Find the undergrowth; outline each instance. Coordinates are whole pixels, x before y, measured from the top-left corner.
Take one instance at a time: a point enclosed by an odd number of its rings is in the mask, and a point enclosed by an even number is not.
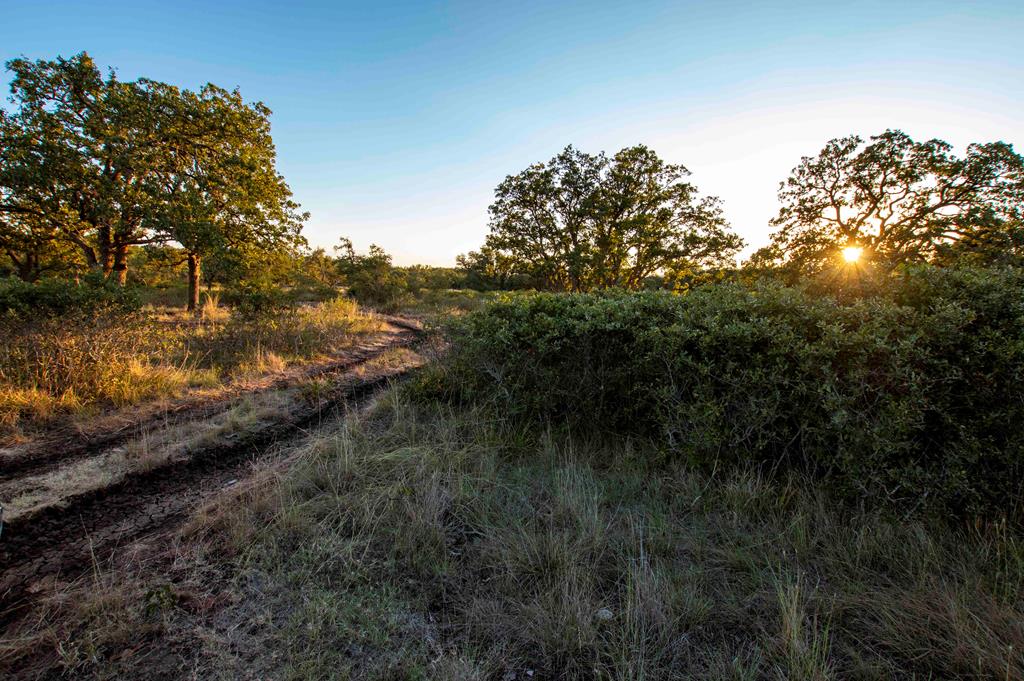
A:
[[[1024,484],[1024,391],[1024,276],[1017,270],[948,270],[926,267],[892,276],[869,295],[833,295],[807,287],[708,285],[679,296],[667,293],[542,294],[505,300],[451,322],[451,356],[435,376],[436,395],[469,403],[485,403],[530,423],[651,437],[677,457],[707,467],[758,464],[810,473],[855,502],[888,505],[899,510],[1021,519]]]
[[[258,634],[275,661],[276,678],[433,679],[764,679],[1021,678],[1024,673],[1024,544],[1002,524],[959,529],[848,508],[803,479],[748,467],[705,473],[648,445],[621,438],[584,439],[518,427],[485,409],[452,409],[392,395],[370,420],[319,442],[274,491],[251,496],[196,521],[208,540],[230,550],[240,575],[261,575],[263,606],[272,614]]]
[[[342,299],[255,315],[229,314],[208,297],[200,321],[178,315],[169,318],[145,311],[97,314],[90,311],[27,319],[9,317],[0,322],[0,428],[9,431],[45,422],[55,416],[108,405],[118,407],[178,395],[190,387],[214,387],[226,381],[283,369],[291,363],[326,355],[350,345],[358,336],[382,328],[378,319],[361,311],[353,301]]]

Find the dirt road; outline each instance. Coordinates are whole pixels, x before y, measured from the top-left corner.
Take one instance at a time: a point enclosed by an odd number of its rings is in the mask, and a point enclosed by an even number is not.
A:
[[[0,493],[29,495],[44,482],[73,470],[119,464],[143,442],[146,456],[108,483],[60,495],[47,489],[38,502],[7,520],[0,537],[0,629],[7,626],[31,609],[38,582],[51,574],[68,580],[88,573],[96,561],[141,538],[176,527],[198,506],[222,490],[242,482],[261,458],[320,423],[338,418],[369,401],[385,385],[409,372],[417,363],[415,359],[394,356],[397,350],[414,346],[423,336],[417,325],[394,317],[384,332],[332,362],[266,382],[216,403],[186,401],[157,415],[144,413],[107,431],[53,437],[0,458]],[[246,422],[231,418],[243,399],[251,415]]]

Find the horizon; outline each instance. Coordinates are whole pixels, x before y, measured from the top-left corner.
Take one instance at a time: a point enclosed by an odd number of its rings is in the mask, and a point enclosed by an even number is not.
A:
[[[637,4],[625,17],[617,4],[572,2],[548,8],[538,3],[501,8],[459,3],[393,3],[386,8],[310,3],[296,9],[230,2],[212,9],[191,1],[177,6],[117,2],[33,4],[15,1],[0,32],[3,58],[49,59],[87,51],[102,68],[114,68],[122,79],[147,77],[194,89],[209,81],[270,106],[279,168],[310,218],[303,232],[313,247],[331,248],[344,235],[362,251],[375,242],[395,257],[396,264],[454,265],[455,256],[480,247],[487,232],[487,210],[499,181],[535,162],[548,160],[569,144],[589,153],[646,144],[668,162],[685,164],[701,194],[719,196],[734,230],[748,242],[744,255],[767,243],[779,185],[803,156],[815,155],[829,139],[857,133],[865,138],[894,127],[919,140],[940,138],[962,153],[967,143],[1002,140],[1015,145],[1024,138],[1024,84],[1019,77],[1024,57],[1015,40],[1024,27],[1024,8],[1008,2],[887,4],[876,2],[829,8],[799,1],[778,12],[761,3],[672,4],[658,1]]]

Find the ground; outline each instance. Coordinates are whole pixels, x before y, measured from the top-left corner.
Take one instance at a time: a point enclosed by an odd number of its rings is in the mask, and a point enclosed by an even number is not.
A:
[[[432,387],[439,346],[412,320],[389,317],[387,326],[336,356],[252,381],[215,399],[182,397],[165,404],[113,412],[83,434],[60,431],[7,449],[1,489],[11,509],[2,542],[4,606],[0,672],[11,678],[254,679],[855,679],[1024,678],[1024,544],[1006,523],[960,524],[851,507],[805,477],[750,468],[710,470],[671,456],[656,442],[525,424],[487,407],[439,398]]]
[[[79,579],[115,567],[114,574],[124,574],[137,565],[154,574],[174,567],[175,559],[166,552],[194,512],[226,489],[244,488],[266,472],[286,468],[312,434],[331,427],[349,411],[361,409],[389,382],[398,379],[421,361],[412,348],[423,334],[417,321],[392,317],[377,331],[327,357],[214,390],[196,391],[176,399],[111,411],[92,421],[87,430],[56,426],[1,450],[0,493],[5,512],[1,552],[0,592],[3,596],[2,621],[9,631],[18,632],[66,589],[80,588]],[[14,661],[25,670],[33,668],[25,659],[34,660],[44,670],[67,651],[22,649],[18,641],[5,638],[5,649],[17,648]]]

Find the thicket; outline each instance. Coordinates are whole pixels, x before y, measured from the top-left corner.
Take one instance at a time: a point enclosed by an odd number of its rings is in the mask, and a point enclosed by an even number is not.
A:
[[[856,499],[893,504],[898,508],[1020,517],[1024,471],[1024,274],[1020,270],[946,269],[923,267],[904,270],[858,292],[827,293],[809,286],[789,287],[775,283],[706,285],[681,296],[664,292],[540,295],[502,300],[450,324],[451,354],[434,387],[467,400],[491,402],[510,416],[576,428],[600,429],[655,438],[665,445],[664,450],[702,465],[761,464],[772,469],[799,468],[829,479],[836,490]]]
[[[13,278],[0,278],[0,316],[22,318],[76,314],[87,312],[94,313],[106,309],[113,309],[119,312],[128,312],[140,308],[140,301],[135,291],[121,287],[100,277],[83,277],[80,282],[57,279],[46,279],[32,283]]]

